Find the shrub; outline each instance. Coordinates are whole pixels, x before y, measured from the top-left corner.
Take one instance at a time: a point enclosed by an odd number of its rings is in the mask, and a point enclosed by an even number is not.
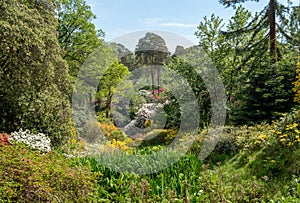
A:
[[[104,136],[109,137],[110,137],[110,133],[114,131],[118,131],[118,129],[113,123],[109,122],[98,122],[98,125],[101,129],[104,135]]]
[[[29,150],[25,145],[18,144],[13,146],[6,146],[0,147],[0,202],[81,202],[87,202],[91,199],[91,195],[95,195],[95,184],[94,177],[87,167],[72,166],[71,161],[54,153],[54,152],[42,155],[36,151]]]
[[[273,138],[275,138],[275,143],[284,148],[294,148],[300,145],[300,110],[298,109],[294,109],[291,113],[285,114],[275,126],[274,130],[272,130]]]
[[[11,144],[8,139],[9,138],[9,134],[4,133],[0,133],[0,145],[10,145]]]
[[[167,136],[163,139],[165,140],[165,144],[169,144],[175,139],[178,134],[178,130],[174,129],[168,129],[167,132]]]
[[[118,141],[123,141],[127,139],[127,135],[121,131],[112,123],[105,122],[107,123],[98,122],[98,126],[101,128],[102,132],[107,139],[112,140],[114,139]]]
[[[125,139],[125,141],[121,141],[113,139],[112,141],[108,142],[105,144],[103,149],[101,150],[112,152],[116,150],[116,151],[120,150],[126,152],[130,152],[131,150],[126,141]]]
[[[0,1],[0,39],[1,37],[0,46],[5,48],[0,51],[0,61],[1,65],[0,76],[0,93],[1,97],[0,104],[0,131],[4,131],[10,133],[21,128],[31,130],[36,129],[40,132],[45,133],[51,140],[53,146],[59,146],[69,135],[70,126],[69,124],[71,112],[68,94],[71,88],[68,77],[68,68],[61,56],[61,50],[58,42],[56,30],[57,28],[57,22],[55,18],[55,1],[51,0],[47,1],[47,5],[38,3],[28,0],[11,0],[9,1]]]
[[[88,142],[90,143],[94,143],[100,141],[102,141],[104,137],[102,133],[100,128],[99,127],[98,123],[93,121],[87,121],[83,127],[82,132],[80,132],[80,137],[84,139]]]
[[[22,131],[24,130],[20,129],[19,132],[15,132],[11,133],[11,136],[7,139],[12,143],[22,143],[29,147],[30,147],[33,149],[35,149],[41,152],[50,152],[51,150],[51,142],[49,138],[44,134],[42,133],[38,133],[36,134],[32,133],[28,130]]]
[[[153,129],[153,130],[140,137],[143,141],[141,146],[156,145],[165,145],[165,140],[168,135],[169,131],[164,129]]]
[[[236,153],[241,150],[245,150],[250,151],[257,149],[264,144],[264,142],[268,134],[270,134],[272,128],[270,125],[263,123],[263,124],[252,126],[241,126],[239,127],[227,126],[223,128],[223,132],[219,135],[218,142],[215,147],[213,154],[229,154]],[[208,129],[203,129],[199,134],[192,146],[191,152],[196,154],[200,152],[202,144],[208,135]]]

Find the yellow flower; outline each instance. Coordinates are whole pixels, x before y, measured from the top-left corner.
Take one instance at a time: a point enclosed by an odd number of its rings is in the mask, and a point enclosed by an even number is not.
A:
[[[74,139],[73,139],[69,141],[71,142],[70,143],[74,145],[75,144],[78,142]]]
[[[295,128],[298,127],[298,124],[296,123],[292,124],[286,126],[286,130],[290,130]]]
[[[257,140],[256,140],[254,144],[260,144],[262,142]]]
[[[273,163],[277,162],[274,160],[269,161],[272,163]]]
[[[280,136],[280,138],[284,138],[288,137],[288,134],[283,134],[285,135]]]
[[[127,143],[120,141],[116,141],[114,138],[111,143],[112,148],[117,149],[119,149],[125,151],[129,149],[129,147],[125,144]]]
[[[153,151],[158,151],[159,149],[159,147],[155,146],[153,147],[152,148]]]
[[[205,128],[201,133],[201,135],[206,135],[207,134],[207,130]]]
[[[279,142],[286,142],[286,139],[284,138],[279,140],[281,141]]]
[[[296,130],[294,131],[298,134],[300,134],[300,130]]]
[[[264,140],[268,137],[267,136],[263,134],[259,136],[259,139]]]

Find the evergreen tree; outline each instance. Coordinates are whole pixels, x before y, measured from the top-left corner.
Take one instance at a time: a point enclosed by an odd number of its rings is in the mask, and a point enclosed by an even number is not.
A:
[[[294,49],[288,48],[291,44],[284,35],[278,35],[282,41],[277,43],[278,53],[278,61],[274,64],[274,57],[270,57],[269,50],[268,28],[265,21],[268,17],[267,7],[262,11],[252,17],[250,13],[240,6],[239,6],[235,14],[231,19],[227,27],[226,31],[222,31],[223,26],[215,26],[220,24],[221,19],[214,16],[209,20],[205,19],[199,26],[196,34],[200,40],[200,47],[204,48],[215,63],[222,76],[223,81],[226,88],[227,95],[228,115],[228,122],[236,124],[253,124],[257,122],[270,121],[276,118],[279,114],[287,111],[294,105],[293,100],[292,83],[295,73],[294,69],[295,57]],[[284,32],[289,33],[288,29]],[[210,49],[208,45],[212,45]],[[279,24],[278,27],[283,27]]]

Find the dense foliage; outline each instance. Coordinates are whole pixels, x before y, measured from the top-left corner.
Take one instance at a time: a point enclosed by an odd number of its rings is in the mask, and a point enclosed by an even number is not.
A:
[[[57,12],[58,26],[57,30],[58,32],[58,39],[61,47],[63,51],[62,56],[67,62],[69,66],[70,70],[70,75],[75,79],[78,73],[80,66],[85,62],[88,57],[102,42],[104,34],[103,30],[96,30],[95,26],[92,21],[97,17],[93,14],[89,5],[87,5],[86,0],[58,0],[58,6]]]
[[[196,34],[200,41],[199,46],[206,51],[209,56],[214,62],[222,77],[227,96],[228,116],[227,122],[236,125],[249,124],[253,125],[264,121],[269,122],[279,117],[281,113],[289,111],[294,105],[293,100],[294,94],[292,90],[295,73],[295,65],[297,62],[297,45],[289,42],[288,34],[294,33],[294,29],[289,26],[290,20],[282,21],[277,26],[281,28],[286,27],[285,32],[278,32],[277,40],[281,39],[281,43],[277,43],[278,57],[276,64],[270,56],[269,47],[269,41],[266,37],[268,34],[268,28],[264,22],[267,15],[264,9],[260,14],[253,15],[240,5],[226,27],[223,23],[221,18],[213,15],[209,18],[205,17],[198,27]],[[287,11],[282,8],[278,14],[292,16],[295,11]],[[293,40],[297,41],[297,34]],[[296,23],[299,20],[295,19]]]
[[[96,174],[92,174],[87,167],[74,166],[71,161],[55,153],[49,153],[45,155],[38,154],[39,152],[30,150],[22,145],[16,145],[12,146],[0,146],[0,202],[75,202],[86,202],[92,199],[95,194],[96,190],[95,186]]]
[[[42,132],[50,136],[53,145],[57,145],[64,141],[68,135],[69,129],[69,125],[70,105],[67,99],[66,93],[70,89],[68,78],[68,68],[61,56],[61,51],[58,42],[56,31],[57,22],[54,15],[54,1],[50,1],[46,4],[37,3],[27,0],[18,0],[6,1],[0,2],[0,45],[1,49],[0,56],[0,62],[1,66],[0,73],[0,93],[1,97],[0,106],[0,131],[11,132],[22,128]]]

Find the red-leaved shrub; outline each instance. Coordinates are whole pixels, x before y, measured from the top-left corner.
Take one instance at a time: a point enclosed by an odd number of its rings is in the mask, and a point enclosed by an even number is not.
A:
[[[0,146],[3,145],[11,145],[11,144],[8,139],[10,135],[5,133],[0,133]]]

